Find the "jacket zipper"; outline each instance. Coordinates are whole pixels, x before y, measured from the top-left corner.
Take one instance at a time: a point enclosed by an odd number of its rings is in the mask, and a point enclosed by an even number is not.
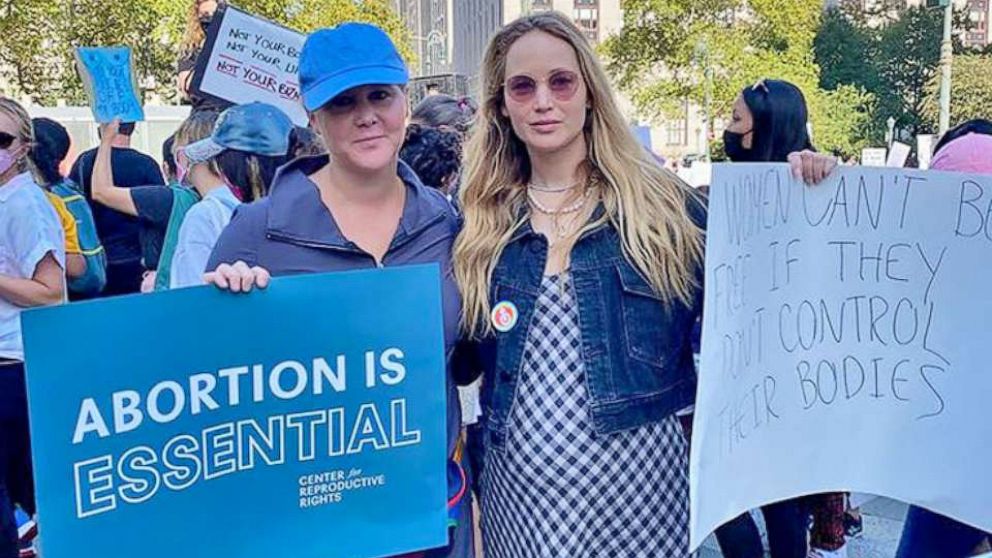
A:
[[[272,233],[266,233],[267,239],[283,242],[299,246],[339,252],[348,254],[364,256],[372,260],[376,268],[384,268],[382,262],[377,261],[374,256],[360,249],[345,247],[319,242],[304,240],[292,237],[284,236]]]
[[[336,251],[340,252],[365,256],[372,260],[376,268],[386,268],[384,262],[379,261],[372,255],[365,251],[358,248],[352,248],[320,242],[306,240],[267,232],[266,237],[271,240],[275,240],[306,247]],[[420,232],[442,220],[445,216],[442,212],[438,214],[413,231],[398,242],[392,243],[385,254],[383,260],[396,250],[407,244],[418,236]]]

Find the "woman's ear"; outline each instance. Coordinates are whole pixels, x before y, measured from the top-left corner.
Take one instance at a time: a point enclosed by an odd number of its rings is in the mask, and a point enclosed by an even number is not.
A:
[[[318,111],[308,112],[308,120],[310,129],[314,131],[317,135],[321,136],[321,130],[319,125],[319,121],[318,114],[319,108]]]

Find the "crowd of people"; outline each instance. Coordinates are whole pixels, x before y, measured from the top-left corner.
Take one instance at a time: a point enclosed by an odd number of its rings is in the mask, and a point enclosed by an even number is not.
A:
[[[100,146],[77,157],[67,175],[70,134],[55,120],[30,117],[16,101],[0,97],[0,505],[0,558],[30,556],[35,512],[20,313],[23,309],[78,300],[206,285],[244,294],[284,275],[436,263],[442,267],[445,348],[448,356],[448,454],[453,468],[450,545],[413,556],[475,557],[477,519],[486,558],[689,556],[688,454],[701,314],[707,191],[688,187],[641,146],[625,122],[602,64],[581,31],[564,16],[551,12],[522,17],[495,34],[482,60],[480,101],[433,94],[411,109],[407,67],[386,33],[369,24],[349,23],[310,34],[300,56],[299,79],[310,126],[296,127],[282,111],[263,102],[217,107],[188,89],[204,31],[218,3],[198,0],[192,8],[177,84],[193,105],[190,115],[163,145],[163,164],[129,147],[134,124],[115,121],[99,126]],[[802,92],[791,83],[767,78],[741,91],[723,139],[731,162],[787,162],[806,184],[821,183],[837,165],[834,158],[816,153],[807,128],[808,112]],[[860,520],[843,493],[808,496],[762,507],[771,558],[843,557]],[[921,508],[911,508],[898,558],[964,558],[990,535]],[[937,146],[932,168],[992,174],[992,122],[971,120],[947,133]],[[766,546],[749,512],[721,527],[715,534],[725,557],[760,558]],[[462,417],[457,386],[481,381],[482,418]]]

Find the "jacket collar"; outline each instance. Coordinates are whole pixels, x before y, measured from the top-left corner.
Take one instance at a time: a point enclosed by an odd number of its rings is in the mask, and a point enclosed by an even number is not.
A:
[[[270,190],[268,219],[266,232],[288,240],[323,245],[336,248],[352,248],[353,244],[341,232],[331,213],[321,200],[318,186],[308,177],[330,162],[328,154],[297,159],[278,169]],[[430,191],[404,162],[400,161],[397,168],[397,174],[406,187],[406,198],[397,233],[394,243],[417,234],[451,210],[441,194]]]

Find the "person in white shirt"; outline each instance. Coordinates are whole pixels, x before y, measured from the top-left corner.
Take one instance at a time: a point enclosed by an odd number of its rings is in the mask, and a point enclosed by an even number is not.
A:
[[[0,558],[18,557],[18,539],[13,507],[18,504],[29,514],[34,514],[34,502],[24,367],[24,353],[20,317],[22,309],[62,303],[66,296],[65,269],[65,241],[57,214],[32,176],[29,156],[34,143],[32,123],[24,108],[11,99],[0,97]]]

